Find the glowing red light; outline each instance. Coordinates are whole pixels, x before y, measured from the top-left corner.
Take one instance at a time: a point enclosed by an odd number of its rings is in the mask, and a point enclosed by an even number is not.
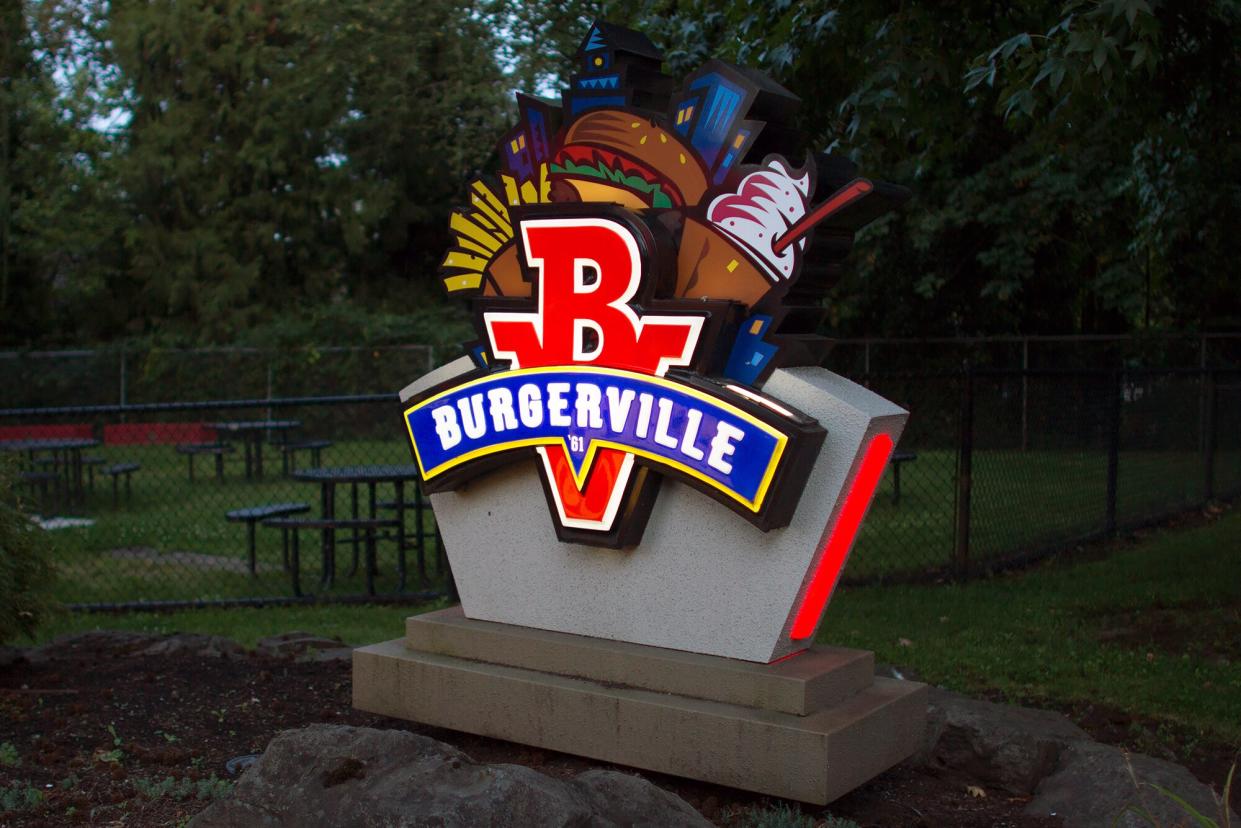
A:
[[[846,557],[859,530],[863,516],[873,496],[894,447],[893,439],[885,433],[873,437],[866,449],[858,471],[846,495],[845,501],[796,614],[790,635],[793,640],[807,639],[811,636],[842,570]]]

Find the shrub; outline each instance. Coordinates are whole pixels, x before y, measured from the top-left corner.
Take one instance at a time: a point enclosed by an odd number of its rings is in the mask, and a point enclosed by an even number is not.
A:
[[[31,637],[39,622],[54,608],[50,593],[54,575],[51,559],[51,546],[46,533],[25,514],[16,486],[17,472],[10,457],[0,455],[0,643],[11,640],[20,633]]]

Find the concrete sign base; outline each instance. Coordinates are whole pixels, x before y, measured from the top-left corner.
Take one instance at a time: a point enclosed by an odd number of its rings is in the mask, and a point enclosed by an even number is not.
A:
[[[874,677],[871,653],[816,646],[770,665],[471,619],[455,608],[407,619],[407,637],[354,650],[353,703],[357,709],[815,804],[826,804],[913,754],[925,727],[926,686]]]

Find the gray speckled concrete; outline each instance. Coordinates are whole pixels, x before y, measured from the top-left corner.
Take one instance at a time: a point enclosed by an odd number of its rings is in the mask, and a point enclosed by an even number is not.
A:
[[[612,687],[623,686],[803,716],[842,702],[872,685],[875,673],[872,652],[817,645],[771,665],[707,655],[466,618],[459,606],[406,618],[406,649],[477,662],[509,666],[547,674],[580,678]]]
[[[804,716],[576,678],[410,650],[400,639],[353,650],[353,704],[358,709],[385,715],[773,795],[826,804],[908,757],[918,748],[926,729],[926,686],[883,678],[840,702]]]
[[[867,438],[883,431],[898,439],[908,413],[851,381],[816,367],[776,371],[762,390],[816,418],[828,433],[792,523],[786,528],[763,533],[724,506],[680,483],[665,479],[641,545],[626,551],[562,543],[557,539],[533,456],[478,478],[457,491],[431,496],[467,617],[766,663],[805,646],[788,638],[794,610],[840,504],[845,482],[851,477]],[[450,372],[440,369],[436,382],[450,378]]]

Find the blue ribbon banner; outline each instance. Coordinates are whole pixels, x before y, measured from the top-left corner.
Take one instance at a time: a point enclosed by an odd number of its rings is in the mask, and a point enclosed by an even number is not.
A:
[[[503,371],[475,379],[417,402],[404,413],[423,480],[429,481],[469,462],[516,449],[537,446],[564,446],[580,485],[588,473],[596,451],[602,447],[615,448],[682,472],[759,512],[788,442],[787,434],[733,404],[683,382],[620,370],[585,366],[560,366]]]

